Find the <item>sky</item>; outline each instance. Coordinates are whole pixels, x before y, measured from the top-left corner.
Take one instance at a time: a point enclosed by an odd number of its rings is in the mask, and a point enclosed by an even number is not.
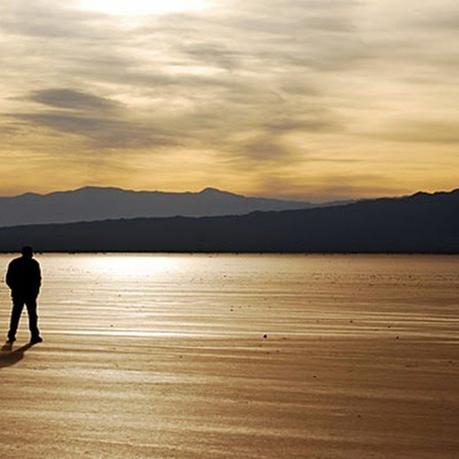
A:
[[[190,191],[213,187],[242,194],[316,200],[403,195],[419,191],[449,190],[459,187],[459,2],[455,0],[242,0],[0,0],[0,195],[13,195],[30,191],[44,193],[89,185],[114,186],[137,190]]]

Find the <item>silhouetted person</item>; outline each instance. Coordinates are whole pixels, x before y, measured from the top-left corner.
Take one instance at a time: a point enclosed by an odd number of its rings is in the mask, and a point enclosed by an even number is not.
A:
[[[11,316],[10,326],[8,334],[8,343],[12,344],[15,340],[17,330],[20,318],[25,304],[27,308],[31,338],[30,343],[35,344],[42,341],[38,327],[37,304],[37,298],[40,290],[41,282],[41,276],[40,265],[33,257],[33,249],[27,246],[22,249],[22,256],[11,261],[8,267],[6,278],[6,282],[11,290],[13,305]]]

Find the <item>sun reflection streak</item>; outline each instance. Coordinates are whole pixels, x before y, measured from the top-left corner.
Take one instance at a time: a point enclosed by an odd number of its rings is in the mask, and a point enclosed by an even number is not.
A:
[[[171,270],[174,270],[180,265],[179,258],[165,255],[144,255],[134,254],[132,255],[104,255],[88,257],[84,262],[85,268],[97,274],[105,274],[112,277],[133,278],[142,279],[150,276],[164,273]]]

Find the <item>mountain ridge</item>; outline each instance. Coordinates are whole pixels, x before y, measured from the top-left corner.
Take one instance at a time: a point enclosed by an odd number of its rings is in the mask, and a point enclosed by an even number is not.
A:
[[[459,188],[450,192],[418,193],[405,197],[368,200],[341,206],[265,212],[256,211],[242,216],[142,218],[109,220],[68,224],[54,224],[0,228],[0,251],[14,251],[24,244],[32,244],[38,251],[83,252],[180,252],[301,253],[440,253],[459,254]]]
[[[246,196],[241,194],[219,189],[214,187],[206,187],[198,191],[189,191],[179,192],[155,190],[136,190],[112,186],[103,186],[87,185],[76,188],[67,190],[57,190],[45,193],[31,192],[27,192],[11,196],[0,196],[0,199],[11,199],[20,198],[28,196],[41,197],[49,197],[57,195],[68,194],[92,191],[101,191],[99,192],[112,191],[125,193],[142,194],[178,195],[198,195],[210,193],[230,195],[252,199],[271,199],[276,201],[297,202],[302,203],[306,201],[277,198],[271,198],[260,196]]]
[[[208,187],[196,192],[136,191],[113,187],[103,187],[87,186],[72,190],[51,192],[46,194],[28,193],[11,197],[0,197],[0,227],[53,223],[67,223],[83,221],[97,221],[103,219],[111,219],[145,217],[168,217],[177,215],[194,216],[242,215],[257,210],[275,210],[309,208],[319,205],[304,201],[287,200],[245,196]],[[339,203],[330,203],[330,205],[339,205]]]

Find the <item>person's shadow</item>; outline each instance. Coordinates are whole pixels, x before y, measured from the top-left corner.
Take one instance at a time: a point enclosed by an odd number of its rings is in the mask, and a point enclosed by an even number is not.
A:
[[[23,359],[25,352],[33,346],[29,343],[25,345],[13,351],[12,352],[12,347],[10,344],[6,344],[1,347],[0,360],[0,368],[8,367],[14,365]]]

